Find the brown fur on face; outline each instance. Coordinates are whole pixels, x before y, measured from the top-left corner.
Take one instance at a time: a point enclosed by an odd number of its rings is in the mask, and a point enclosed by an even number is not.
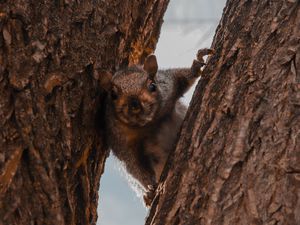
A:
[[[113,108],[116,118],[122,122],[131,126],[142,127],[152,122],[153,122],[159,107],[160,97],[160,91],[157,85],[155,91],[150,91],[149,86],[155,82],[155,78],[151,79],[147,73],[141,68],[136,66],[125,70],[117,72],[114,76],[112,80],[112,90],[110,98],[113,104]]]

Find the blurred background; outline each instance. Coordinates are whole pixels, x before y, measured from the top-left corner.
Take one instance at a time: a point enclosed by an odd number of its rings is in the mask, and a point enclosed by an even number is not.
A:
[[[159,41],[155,52],[160,69],[167,68],[186,67],[190,67],[197,52],[201,48],[210,47],[216,28],[222,15],[226,0],[170,0],[170,2],[164,20]],[[97,225],[143,225],[147,214],[147,210],[143,205],[142,199],[138,197],[134,190],[130,186],[126,177],[126,173],[122,169],[118,162],[114,157],[110,156],[106,162],[105,171],[101,179],[100,196],[99,202],[98,215],[99,219]],[[188,105],[193,92],[193,87],[181,100]]]

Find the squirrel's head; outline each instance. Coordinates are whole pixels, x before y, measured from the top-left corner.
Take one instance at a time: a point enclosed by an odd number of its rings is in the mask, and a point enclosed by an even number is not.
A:
[[[113,76],[111,84],[111,90],[110,97],[113,110],[117,119],[130,126],[142,127],[152,122],[154,119],[160,106],[160,93],[159,88],[156,83],[156,76],[158,68],[156,58],[153,54],[146,58],[143,68],[139,66],[133,66],[119,71]]]

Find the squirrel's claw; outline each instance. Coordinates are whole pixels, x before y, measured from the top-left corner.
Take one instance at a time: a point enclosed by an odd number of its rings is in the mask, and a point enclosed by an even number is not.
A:
[[[203,48],[205,49],[199,49],[197,53],[197,60],[201,62],[205,62],[204,61],[203,57],[207,55],[211,55],[215,54],[215,50],[213,49],[207,48]]]
[[[205,48],[203,49],[199,49],[197,53],[197,59],[194,60],[191,68],[193,76],[196,77],[200,76],[202,72],[201,68],[207,64],[204,61],[203,57],[207,55],[211,55],[215,53],[215,50],[213,49]]]
[[[155,196],[156,191],[156,187],[153,185],[148,185],[148,190],[143,197],[146,207],[150,208],[148,207],[150,207]]]

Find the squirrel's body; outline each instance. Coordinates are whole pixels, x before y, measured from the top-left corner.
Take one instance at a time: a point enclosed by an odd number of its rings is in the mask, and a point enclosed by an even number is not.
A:
[[[107,108],[107,139],[110,147],[117,158],[124,163],[126,169],[141,185],[143,189],[147,194],[144,198],[147,205],[151,203],[153,192],[158,182],[170,151],[174,149],[183,119],[186,111],[186,107],[180,103],[179,99],[189,88],[200,74],[201,68],[204,64],[202,57],[213,52],[209,49],[205,49],[198,52],[198,60],[195,60],[191,69],[177,69],[157,71],[157,64],[155,56],[152,55],[147,58],[143,68],[139,66],[134,66],[117,72],[113,77],[111,82],[112,88]]]

